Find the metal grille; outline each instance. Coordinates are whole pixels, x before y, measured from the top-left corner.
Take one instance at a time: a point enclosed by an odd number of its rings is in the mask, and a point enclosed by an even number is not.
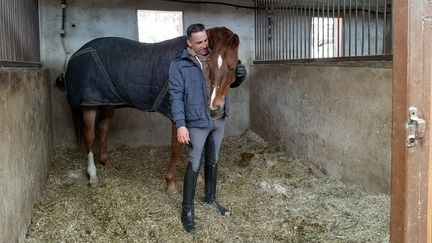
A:
[[[391,38],[392,26],[392,0],[255,0],[255,18],[256,60],[283,60],[352,57],[387,57],[392,54]]]
[[[0,61],[3,66],[16,65],[16,63],[25,62],[35,63],[40,62],[39,26],[38,11],[38,0],[0,0]]]

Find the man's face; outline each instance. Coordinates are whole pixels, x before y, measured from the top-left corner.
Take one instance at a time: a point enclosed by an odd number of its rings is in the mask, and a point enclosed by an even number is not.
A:
[[[202,55],[206,55],[208,52],[208,39],[205,29],[204,31],[193,33],[192,33],[190,38],[187,41],[188,44],[196,54]]]

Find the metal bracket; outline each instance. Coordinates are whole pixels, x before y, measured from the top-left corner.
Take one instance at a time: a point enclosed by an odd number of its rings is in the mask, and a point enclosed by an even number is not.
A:
[[[426,125],[425,120],[419,118],[418,114],[417,109],[416,107],[409,107],[409,120],[406,125],[407,133],[407,146],[408,148],[412,148],[416,146],[415,140],[418,140],[424,138],[426,129]]]

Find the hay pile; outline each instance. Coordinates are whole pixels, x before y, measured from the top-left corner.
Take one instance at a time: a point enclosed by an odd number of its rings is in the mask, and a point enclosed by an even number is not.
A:
[[[97,187],[89,187],[85,169],[85,155],[67,150],[56,151],[54,161],[49,173],[49,182],[39,203],[34,206],[32,221],[26,240],[28,242],[117,242],[121,241],[146,242],[188,242],[192,241],[207,242],[352,242],[388,242],[389,234],[389,195],[367,193],[354,187],[346,186],[324,175],[309,163],[288,158],[280,149],[268,145],[255,134],[248,132],[241,136],[226,138],[221,149],[218,186],[219,202],[233,211],[230,217],[219,216],[214,210],[202,203],[203,185],[198,183],[195,202],[197,230],[196,234],[191,235],[184,232],[179,219],[182,196],[182,181],[186,163],[186,149],[183,153],[181,161],[178,166],[176,183],[179,193],[170,195],[166,193],[164,176],[169,158],[169,147],[142,147],[138,148],[120,147],[110,152],[115,166],[107,169],[97,164],[99,183]]]

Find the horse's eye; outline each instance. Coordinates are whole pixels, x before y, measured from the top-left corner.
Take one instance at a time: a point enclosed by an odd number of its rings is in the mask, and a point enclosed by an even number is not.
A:
[[[234,72],[235,69],[231,66],[228,66],[228,71],[230,72]]]

